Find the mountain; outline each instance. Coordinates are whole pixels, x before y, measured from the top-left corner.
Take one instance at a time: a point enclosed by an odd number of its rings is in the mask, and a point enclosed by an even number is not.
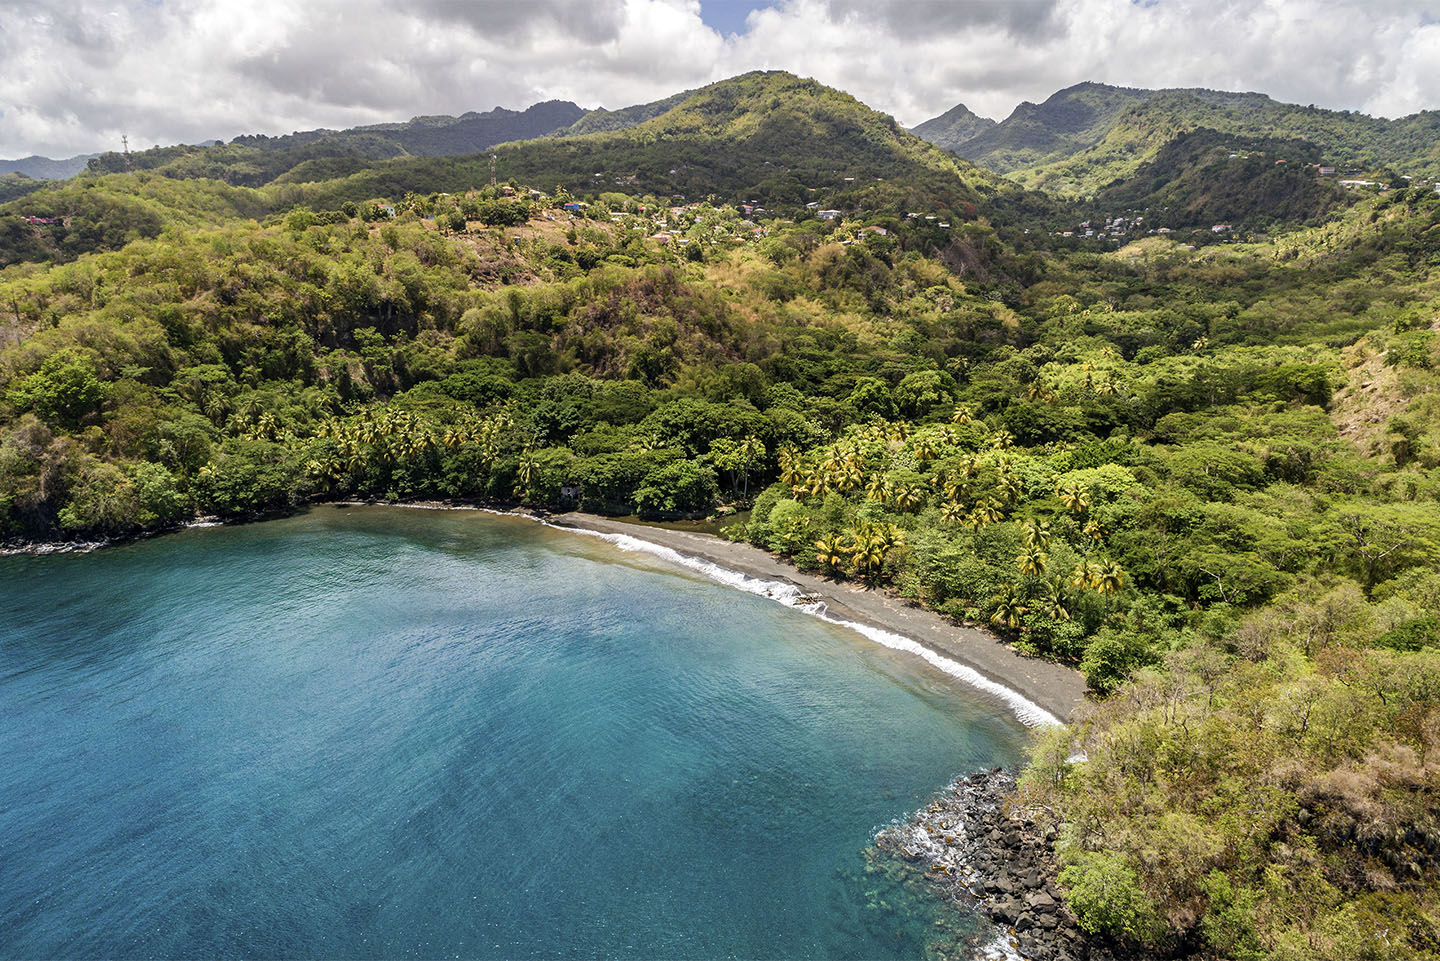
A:
[[[1022,103],[1003,122],[962,142],[956,149],[964,158],[1033,186],[1068,195],[1091,195],[1156,158],[1162,148],[1180,134],[1200,128],[1237,136],[1302,140],[1317,146],[1324,161],[1341,167],[1369,170],[1393,167],[1412,176],[1440,176],[1440,112],[1428,111],[1395,120],[1278,102],[1265,95],[1198,89],[1136,89],[1084,82],[1058,92],[1041,104]]]
[[[312,182],[350,175],[377,162],[400,157],[466,155],[480,153],[498,143],[538,137],[572,124],[586,112],[568,101],[547,101],[518,112],[498,107],[483,113],[471,112],[458,116],[420,116],[404,122],[369,125],[341,130],[317,129],[281,136],[243,135],[219,146],[178,145],[133,153],[128,166],[135,169],[157,169],[173,177],[221,179],[240,186],[259,186],[283,178],[289,182]],[[115,173],[127,170],[126,157],[114,152],[101,155],[88,165],[98,173]]]
[[[996,121],[975,114],[963,104],[958,104],[945,113],[921,124],[910,131],[915,135],[944,149],[957,152],[962,145],[997,126]]]
[[[535,104],[521,112],[498,107],[484,113],[468,112],[457,117],[443,115],[417,117],[405,122],[368,125],[337,132],[320,130],[275,138],[257,137],[238,137],[233,142],[283,150],[293,144],[345,137],[375,137],[393,143],[399,153],[421,156],[466,154],[480,152],[498,143],[542,136],[554,130],[570,126],[587,113],[572,102],[553,100]]]
[[[659,114],[625,129],[516,142],[495,147],[498,178],[543,185],[561,184],[573,192],[619,191],[700,198],[708,196],[796,207],[821,198],[837,207],[876,191],[888,192],[887,208],[940,208],[973,214],[982,199],[1021,192],[1002,179],[960,160],[904,130],[892,117],[872,110],[848,94],[781,71],[748,73],[690,92]],[[314,199],[316,204],[414,191],[450,191],[489,177],[485,158],[454,159],[442,166],[421,157],[377,165]]]
[[[629,129],[671,110],[697,91],[687,90],[657,101],[628,107],[612,111],[601,108],[589,112],[568,126],[554,130],[551,136],[576,136],[586,134]]]
[[[91,154],[60,159],[56,159],[35,155],[16,160],[0,160],[0,174],[21,174],[34,180],[55,180],[66,179],[84,170],[90,158],[97,155]]]

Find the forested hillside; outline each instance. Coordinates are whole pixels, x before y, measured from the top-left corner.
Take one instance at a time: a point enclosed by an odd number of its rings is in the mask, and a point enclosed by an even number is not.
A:
[[[1311,144],[1327,164],[1375,172],[1391,168],[1418,178],[1440,177],[1440,112],[1428,111],[1390,121],[1357,113],[1281,103],[1263,95],[1198,89],[1150,90],[1084,83],[1059,91],[1041,104],[1023,103],[998,126],[976,129],[967,137],[953,136],[938,118],[916,128],[916,133],[986,168],[1005,173],[1030,186],[1069,195],[1090,195],[1119,179],[1130,177],[1179,135],[1203,129],[1239,137],[1296,140]]]
[[[1315,141],[1249,140],[1219,129],[1186,133],[1104,194],[1113,203],[1164,203],[1199,217],[1254,214],[1259,179],[1270,219],[1264,240],[1199,246],[1141,232],[1117,249],[1061,247],[1037,224],[1064,207],[942,153],[846,95],[785,74],[752,74],[696,91],[630,128],[497,147],[498,184],[485,157],[386,160],[310,182],[283,176],[254,188],[196,175],[208,155],[183,149],[149,171],[85,175],[0,205],[0,541],[89,540],[167,529],[201,515],[246,520],[338,498],[444,499],[658,517],[730,517],[725,536],[754,542],[804,568],[882,589],[996,633],[997,642],[1080,668],[1096,696],[1089,714],[1039,743],[1024,789],[1060,823],[1066,899],[1084,926],[1163,954],[1213,958],[1434,958],[1440,950],[1440,700],[1440,194],[1427,187],[1343,195],[1293,172],[1314,158]]]

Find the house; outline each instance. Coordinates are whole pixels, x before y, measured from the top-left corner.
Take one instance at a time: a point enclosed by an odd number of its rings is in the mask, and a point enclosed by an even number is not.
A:
[[[1334,176],[1336,173],[1336,168],[1333,166],[1325,166],[1323,165],[1318,167],[1318,172],[1320,176]]]
[[[33,226],[44,225],[56,225],[62,223],[62,218],[50,217],[41,217],[29,215],[24,218],[27,223]]]
[[[817,210],[817,215],[820,219],[829,220],[834,220],[840,218],[841,214],[840,210]]]
[[[650,239],[651,239],[663,245],[669,244],[672,238],[672,234],[662,231],[651,235]]]
[[[1228,224],[1216,224],[1211,227],[1212,232],[1218,234],[1230,232],[1233,230],[1233,226]]]
[[[881,236],[885,236],[889,233],[885,228],[877,226],[867,226],[862,228],[861,232],[867,232]]]
[[[1172,232],[1172,229],[1168,227],[1160,227],[1156,232],[1159,234],[1168,234]]]
[[[568,212],[573,213],[580,213],[585,209],[585,204],[573,201],[563,204],[563,209]]]
[[[1346,179],[1338,181],[1339,185],[1348,189],[1357,189],[1373,187],[1377,186],[1377,182],[1358,179]]]

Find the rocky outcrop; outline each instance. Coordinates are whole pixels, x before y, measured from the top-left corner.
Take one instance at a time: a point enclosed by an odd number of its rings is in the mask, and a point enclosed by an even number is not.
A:
[[[876,838],[878,848],[926,866],[926,877],[948,897],[978,909],[1009,933],[1012,946],[1027,961],[1131,961],[1138,956],[1083,932],[1077,926],[1056,883],[1055,828],[1021,810],[1007,809],[1006,800],[1016,789],[1015,778],[1000,768],[959,778],[909,821],[885,829]]]

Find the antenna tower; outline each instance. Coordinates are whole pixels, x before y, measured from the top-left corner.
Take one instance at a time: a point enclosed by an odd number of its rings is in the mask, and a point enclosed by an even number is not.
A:
[[[491,178],[490,183],[492,187],[496,186],[496,166],[497,156],[493,152],[489,157]]]
[[[132,159],[128,144],[128,135],[122,135],[123,154],[125,163],[125,168],[128,173],[132,168]]]

